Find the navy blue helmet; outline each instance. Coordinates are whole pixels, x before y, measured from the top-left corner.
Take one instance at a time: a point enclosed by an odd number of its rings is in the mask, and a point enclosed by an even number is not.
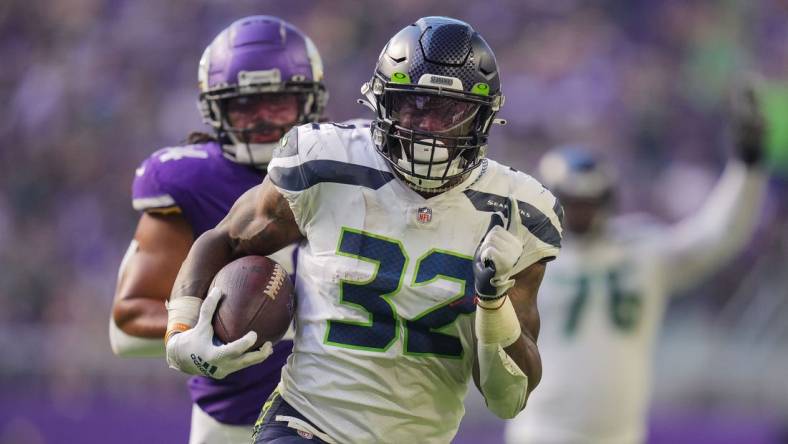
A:
[[[498,65],[492,50],[483,38],[467,23],[447,17],[425,17],[399,31],[385,46],[379,57],[373,78],[362,87],[362,92],[377,115],[372,125],[373,139],[378,151],[407,181],[412,188],[422,191],[442,191],[451,186],[481,164],[486,154],[488,134],[492,124],[500,122],[495,116],[504,102],[500,84]]]

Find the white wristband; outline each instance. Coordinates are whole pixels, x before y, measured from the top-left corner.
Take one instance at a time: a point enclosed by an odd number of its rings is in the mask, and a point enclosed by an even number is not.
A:
[[[489,301],[485,301],[480,299],[477,302],[478,309],[476,311],[475,328],[478,341],[482,344],[498,344],[503,347],[507,347],[516,341],[521,335],[521,326],[514,309],[508,296],[506,294],[501,298]]]
[[[165,344],[172,334],[187,330],[195,326],[198,320],[201,306],[204,299],[192,296],[182,296],[173,300],[165,302],[168,314],[167,331],[165,335]]]

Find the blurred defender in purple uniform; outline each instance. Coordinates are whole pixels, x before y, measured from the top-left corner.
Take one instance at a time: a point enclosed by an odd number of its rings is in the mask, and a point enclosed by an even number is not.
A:
[[[110,338],[114,354],[126,357],[164,356],[163,339],[168,322],[165,304],[180,266],[195,239],[221,221],[239,196],[262,181],[273,150],[281,136],[295,125],[319,120],[328,97],[322,82],[322,61],[312,41],[292,24],[271,16],[252,16],[238,20],[221,32],[205,50],[199,65],[200,110],[206,123],[212,127],[213,135],[192,133],[186,145],[164,148],[152,154],[136,171],[132,194],[134,208],[142,212],[134,237],[120,267],[110,327]],[[194,402],[190,443],[249,442],[252,427],[263,403],[280,379],[280,370],[292,348],[292,341],[284,340],[275,346],[271,355],[264,363],[243,369],[220,380],[196,376],[188,382]],[[291,247],[273,256],[292,273],[292,252]]]

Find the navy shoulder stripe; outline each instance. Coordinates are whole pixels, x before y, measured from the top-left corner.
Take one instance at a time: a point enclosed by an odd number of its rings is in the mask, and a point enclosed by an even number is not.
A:
[[[379,170],[366,166],[325,159],[307,161],[295,167],[274,167],[269,170],[269,176],[275,185],[283,189],[293,191],[302,191],[322,182],[337,183],[362,186],[376,190],[395,178],[391,172]]]
[[[557,216],[560,224],[563,226],[564,212],[563,206],[560,203],[557,197],[553,207],[553,210]]]
[[[534,206],[529,203],[517,200],[520,211],[522,223],[531,233],[543,242],[556,247],[560,248],[561,244],[561,236],[559,232],[546,215]],[[477,210],[487,212],[494,212],[506,207],[508,198],[504,196],[472,190],[466,190],[463,192]]]

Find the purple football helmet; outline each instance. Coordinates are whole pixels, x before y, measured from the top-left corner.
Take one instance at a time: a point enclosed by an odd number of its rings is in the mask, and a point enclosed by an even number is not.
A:
[[[228,119],[227,105],[229,100],[255,95],[280,94],[292,94],[298,97],[299,114],[295,122],[284,127],[265,125],[266,132],[277,128],[283,135],[292,125],[317,121],[322,115],[328,95],[323,84],[323,69],[321,57],[311,39],[293,25],[275,17],[259,15],[246,17],[236,21],[220,33],[205,50],[200,61],[198,74],[200,95],[199,102],[204,121],[214,129],[222,142],[225,154],[236,162],[261,166],[269,162],[276,143],[251,143],[251,133],[258,129],[234,128]]]

